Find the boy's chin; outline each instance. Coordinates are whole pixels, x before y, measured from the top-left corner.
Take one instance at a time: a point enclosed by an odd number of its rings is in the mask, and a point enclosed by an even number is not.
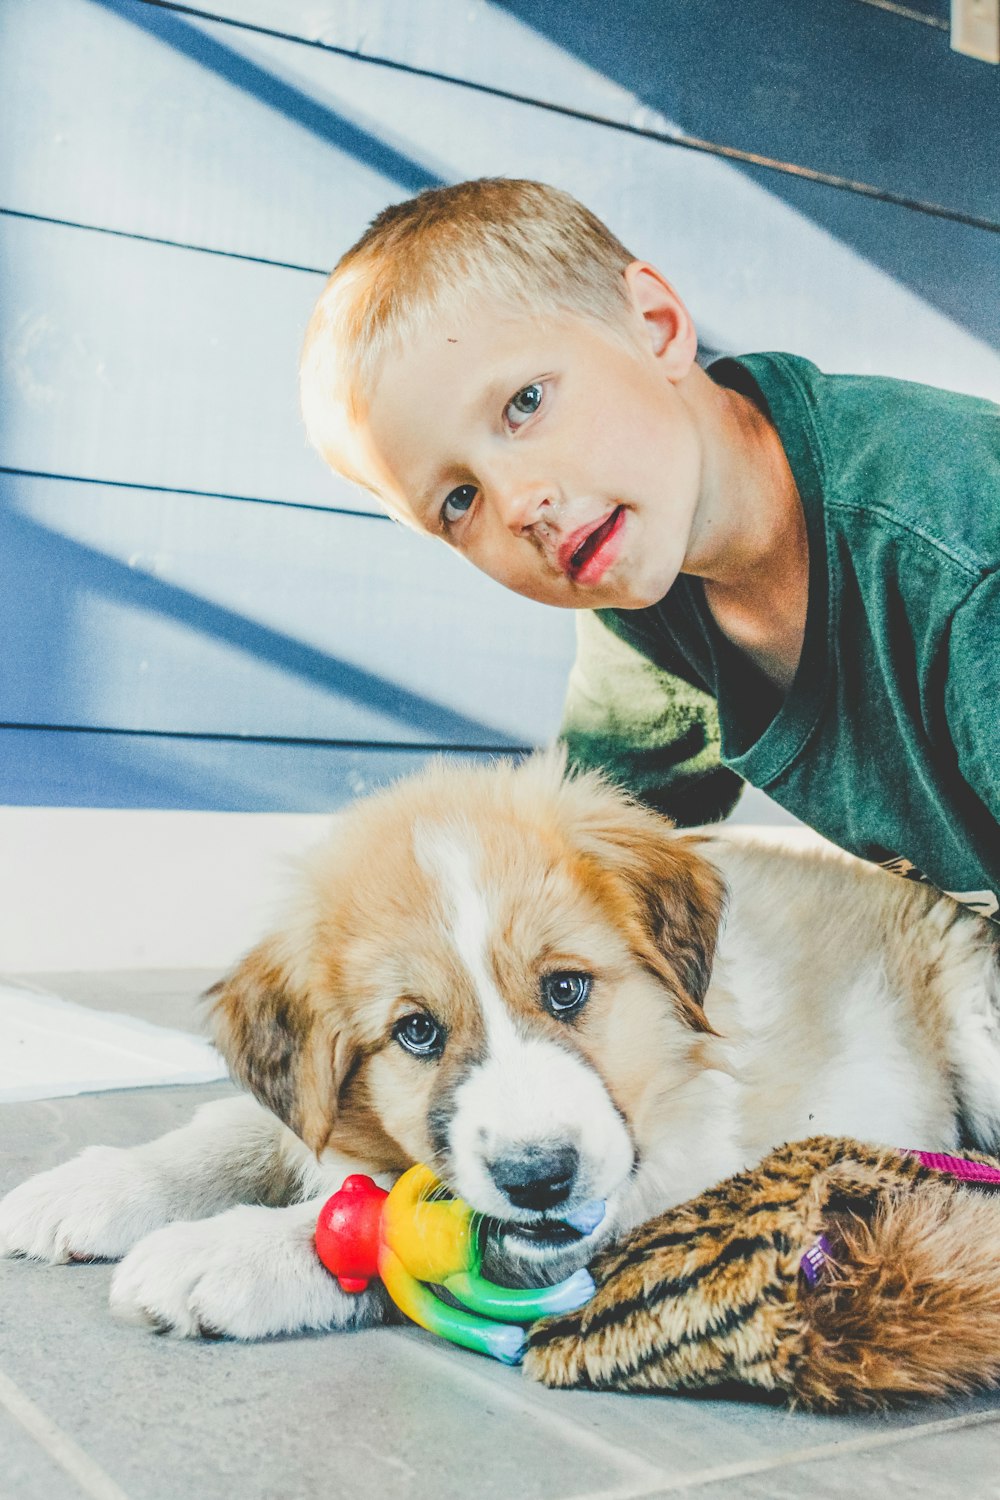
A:
[[[634,610],[650,608],[660,603],[675,584],[679,576],[679,569],[663,569],[652,575],[639,580],[634,580],[631,585],[631,602],[623,602],[615,607],[627,610]]]
[[[679,575],[679,568],[661,567],[655,570],[647,569],[638,575],[632,574],[609,577],[603,585],[594,591],[594,597],[590,599],[584,598],[580,600],[580,607],[593,609],[610,608],[626,611],[636,611],[650,608],[660,603],[675,583]]]

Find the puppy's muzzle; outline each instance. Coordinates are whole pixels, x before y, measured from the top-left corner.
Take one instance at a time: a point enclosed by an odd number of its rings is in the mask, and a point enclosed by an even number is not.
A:
[[[494,1182],[514,1208],[544,1213],[565,1203],[573,1192],[579,1169],[579,1153],[573,1145],[564,1144],[552,1147],[530,1146],[511,1151],[489,1161],[487,1167]]]

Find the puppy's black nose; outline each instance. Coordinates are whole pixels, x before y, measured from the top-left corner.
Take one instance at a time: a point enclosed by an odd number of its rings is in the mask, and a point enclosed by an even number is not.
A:
[[[565,1145],[551,1148],[529,1147],[489,1162],[488,1167],[496,1184],[515,1207],[545,1212],[566,1201],[571,1194],[579,1164],[578,1152],[574,1146]]]

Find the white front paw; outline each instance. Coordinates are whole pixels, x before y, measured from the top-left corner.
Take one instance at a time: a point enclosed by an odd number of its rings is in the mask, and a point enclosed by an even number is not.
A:
[[[23,1256],[55,1264],[77,1259],[120,1259],[138,1241],[169,1219],[169,1190],[163,1175],[128,1149],[94,1146],[68,1162],[29,1179],[0,1200],[0,1255]]]
[[[172,1224],[148,1236],[126,1258],[113,1277],[110,1300],[112,1311],[124,1320],[178,1336],[224,1336],[247,1340],[302,1330],[367,1326],[385,1319],[386,1298],[378,1286],[363,1294],[345,1294],[319,1260],[312,1240],[318,1204],[282,1209],[241,1206],[208,1220]]]

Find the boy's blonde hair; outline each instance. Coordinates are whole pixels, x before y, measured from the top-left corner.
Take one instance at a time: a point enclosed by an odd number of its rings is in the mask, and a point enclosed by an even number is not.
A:
[[[623,272],[634,257],[601,221],[567,193],[536,181],[497,178],[476,180],[430,190],[383,210],[335,267],[314,310],[305,336],[300,369],[301,404],[309,439],[331,466],[361,484],[367,483],[352,452],[351,433],[371,396],[384,357],[446,312],[469,307],[482,300],[533,316],[569,313],[624,330],[629,304]]]

